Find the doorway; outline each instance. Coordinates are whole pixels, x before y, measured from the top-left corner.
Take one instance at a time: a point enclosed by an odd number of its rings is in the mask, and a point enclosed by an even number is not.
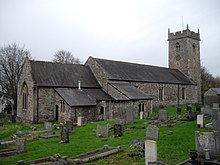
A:
[[[59,107],[60,106],[56,105],[55,112],[55,121],[58,122],[59,118]]]

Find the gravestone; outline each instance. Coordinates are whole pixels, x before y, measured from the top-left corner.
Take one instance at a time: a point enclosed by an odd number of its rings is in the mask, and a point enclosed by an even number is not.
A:
[[[59,143],[69,143],[69,129],[68,131],[67,127],[63,126],[61,130],[61,142]]]
[[[133,110],[131,109],[127,109],[126,112],[126,124],[134,124],[134,117]]]
[[[151,125],[147,127],[146,134],[146,140],[151,140],[158,141],[159,135],[158,127],[153,125]]]
[[[26,139],[24,138],[19,138],[19,136],[16,140],[16,151],[19,153],[27,151],[26,150]]]
[[[73,131],[73,122],[71,120],[67,120],[66,122],[66,126],[69,131]]]
[[[197,113],[201,113],[201,105],[200,104],[196,104],[196,111]]]
[[[168,120],[168,112],[165,110],[160,110],[159,113],[159,120],[164,121]]]
[[[52,129],[52,123],[50,122],[44,122],[44,128],[49,131],[53,130]]]
[[[109,134],[109,126],[107,125],[97,125],[96,134],[96,136],[104,138],[108,138]]]
[[[212,106],[212,108],[219,108],[219,103],[213,103]]]
[[[179,114],[180,116],[182,108],[181,107],[177,107],[177,114]]]
[[[187,105],[186,108],[188,113],[191,113],[192,111],[192,105]]]
[[[188,113],[188,120],[193,121],[197,119],[197,112],[192,112]]]
[[[123,125],[118,124],[114,124],[113,129],[114,127],[114,136],[119,137],[123,136]]]
[[[213,130],[216,131],[220,132],[220,109],[212,109],[212,118]]]
[[[114,119],[114,124],[119,124],[124,126],[126,123],[125,119],[117,118]]]
[[[145,143],[145,165],[147,165],[151,162],[156,162],[157,160],[157,142],[152,140],[146,140]]]
[[[144,112],[142,110],[140,113],[140,118],[142,121],[144,114]]]
[[[216,155],[220,155],[220,132],[214,131],[214,134],[216,146]]]
[[[77,124],[78,126],[82,126],[86,124],[87,123],[85,118],[81,116],[80,115],[77,119]]]
[[[215,140],[213,132],[198,132],[198,130],[195,134],[196,149],[198,153],[199,157],[204,156],[205,152],[204,151],[205,149],[209,149],[211,155],[212,157],[215,153],[216,147]]]
[[[203,128],[204,126],[204,115],[200,114],[202,115],[197,115],[197,125],[200,129],[200,127]]]

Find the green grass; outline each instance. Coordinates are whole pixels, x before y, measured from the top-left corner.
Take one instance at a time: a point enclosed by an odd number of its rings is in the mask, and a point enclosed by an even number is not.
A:
[[[124,133],[123,137],[114,138],[112,132],[107,140],[96,137],[95,131],[97,124],[112,124],[112,121],[106,122],[99,122],[91,123],[85,126],[75,128],[75,132],[70,135],[70,143],[66,144],[59,144],[60,138],[45,139],[41,139],[33,141],[29,141],[27,145],[27,152],[19,154],[14,156],[6,157],[0,157],[0,165],[6,165],[15,164],[19,160],[23,160],[27,161],[37,159],[44,157],[51,156],[55,154],[59,154],[71,157],[100,148],[106,144],[113,147],[121,146],[124,151],[120,153],[88,164],[101,165],[117,164],[124,165],[130,164],[135,165],[144,165],[145,163],[143,157],[131,157],[127,156],[129,149],[131,140],[135,139],[139,139],[146,140],[146,129],[129,129],[129,127],[134,126],[144,126],[145,120],[136,119],[135,125],[127,125],[128,129]],[[201,131],[205,131],[205,128],[196,128],[196,121],[191,122],[187,122],[183,124],[172,127],[159,127],[158,155],[158,160],[165,162],[172,165],[176,164],[188,158],[188,151],[195,148],[194,135],[197,130]],[[16,129],[21,129],[28,128],[25,126],[8,123],[1,128],[0,126],[0,140],[3,140],[9,138],[11,133],[16,132]],[[169,114],[174,114],[176,109],[169,109]],[[167,131],[173,131],[173,135],[167,135]],[[42,125],[38,127],[42,128]]]

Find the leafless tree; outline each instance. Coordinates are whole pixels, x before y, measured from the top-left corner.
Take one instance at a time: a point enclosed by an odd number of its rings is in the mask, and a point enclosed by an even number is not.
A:
[[[16,110],[17,96],[17,86],[19,78],[21,71],[22,65],[26,56],[30,58],[30,52],[23,47],[20,48],[19,45],[15,44],[10,44],[4,47],[1,47],[0,50],[0,89],[3,94],[7,97],[13,99],[14,103],[14,107]]]
[[[62,50],[57,51],[54,55],[54,57],[53,61],[57,63],[66,63],[75,64],[79,64],[81,63],[79,59],[74,57],[72,53],[68,51]]]

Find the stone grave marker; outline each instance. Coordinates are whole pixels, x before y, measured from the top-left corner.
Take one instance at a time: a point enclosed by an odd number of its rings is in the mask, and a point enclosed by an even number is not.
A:
[[[200,104],[196,104],[196,112],[201,113],[201,105]]]
[[[145,143],[145,165],[147,165],[151,162],[157,162],[157,142],[152,140],[146,140]]]
[[[77,125],[80,126],[86,125],[86,123],[87,123],[85,118],[81,116],[80,115],[77,119]]]
[[[127,109],[126,112],[126,124],[134,124],[134,117],[133,110],[131,109]]]
[[[212,106],[212,108],[219,108],[219,103],[213,103]]]
[[[182,108],[181,107],[177,107],[177,114],[179,114],[180,116]]]
[[[19,136],[16,140],[16,151],[19,153],[27,151],[26,150],[26,139],[24,138],[19,138]]]
[[[109,126],[107,125],[97,125],[96,134],[96,136],[104,138],[108,138],[109,134]]]
[[[197,116],[197,125],[199,128],[203,128],[204,126],[204,115],[202,114],[198,115]]]
[[[146,140],[151,140],[158,141],[159,137],[159,131],[157,126],[151,125],[147,127],[146,134]]]
[[[188,120],[193,121],[197,119],[197,112],[192,112],[188,113]]]
[[[220,109],[212,109],[212,118],[213,130],[216,131],[220,132]]]
[[[52,129],[52,123],[50,122],[44,122],[44,128],[49,131],[53,130]]]
[[[123,125],[118,124],[114,124],[113,129],[114,127],[114,135],[115,137],[119,137],[123,136]]]
[[[61,142],[59,143],[69,143],[69,129],[68,131],[67,127],[63,126],[61,130]]]
[[[66,126],[69,131],[73,131],[73,122],[71,120],[67,120],[66,122]]]
[[[186,108],[188,113],[191,113],[192,111],[192,105],[187,105]]]
[[[198,153],[199,156],[204,156],[205,152],[204,154],[204,149],[209,149],[209,150],[212,157],[215,153],[215,146],[216,148],[215,140],[213,132],[198,132],[198,130],[195,134],[196,149]]]
[[[140,118],[142,121],[144,114],[144,112],[142,110],[140,113]]]
[[[125,119],[117,118],[114,119],[114,124],[119,124],[124,126],[126,123]]]
[[[168,112],[165,110],[160,110],[159,113],[159,120],[164,121],[168,120]]]

